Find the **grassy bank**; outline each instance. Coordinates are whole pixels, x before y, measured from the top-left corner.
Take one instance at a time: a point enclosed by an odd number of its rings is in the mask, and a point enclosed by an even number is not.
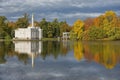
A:
[[[0,39],[0,41],[58,41],[58,38],[42,38],[42,40],[34,40],[22,39]]]
[[[58,41],[58,38],[43,38],[42,41]]]
[[[0,41],[14,41],[11,39],[0,39]]]
[[[0,39],[0,41],[58,41],[58,38],[42,38],[42,40],[34,40],[22,39]],[[101,39],[91,40],[77,40],[75,39],[71,41],[119,41],[117,40],[110,39],[108,38],[103,38],[105,39]],[[61,40],[60,38],[59,40]]]

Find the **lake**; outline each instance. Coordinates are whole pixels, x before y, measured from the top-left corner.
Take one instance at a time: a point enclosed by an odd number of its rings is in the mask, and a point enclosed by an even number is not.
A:
[[[59,41],[61,42],[55,41],[42,41],[44,42],[38,41],[40,42],[34,41],[17,41],[13,42],[0,42],[0,80],[120,80],[120,41],[78,41],[74,42],[70,41]]]

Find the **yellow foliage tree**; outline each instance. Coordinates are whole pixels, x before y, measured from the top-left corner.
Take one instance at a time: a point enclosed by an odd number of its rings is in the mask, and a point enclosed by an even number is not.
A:
[[[79,19],[73,24],[73,32],[75,35],[77,39],[81,39],[82,38],[82,34],[84,30],[84,22]]]
[[[118,21],[118,19],[116,13],[113,11],[106,11],[105,14],[101,15],[98,17],[94,19],[94,25],[97,27],[117,27]]]

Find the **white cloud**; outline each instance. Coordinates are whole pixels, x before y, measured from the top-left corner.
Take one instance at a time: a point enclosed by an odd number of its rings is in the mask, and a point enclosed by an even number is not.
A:
[[[72,4],[71,6],[81,8],[86,7],[86,4],[84,3],[78,4],[80,3],[74,3],[76,4]]]
[[[111,6],[119,5],[120,3],[120,1],[118,0],[103,0],[105,1],[99,0],[90,0],[92,1],[85,0],[87,1],[83,0],[85,1],[76,1],[78,2],[74,1],[75,2],[71,3],[71,6],[81,8],[87,7],[88,8],[93,8],[98,7]]]
[[[22,16],[11,16],[10,18],[14,20],[18,19],[19,18],[24,17]]]
[[[98,16],[106,10],[112,10],[112,9],[116,11],[118,15],[119,13],[120,15],[120,10],[118,9],[120,6],[120,0],[104,0],[104,2],[101,0],[2,0],[0,3],[0,16],[1,14],[6,16],[10,18],[10,19],[14,19],[16,18],[17,20],[16,16],[20,16],[27,12],[27,13],[31,14],[31,12],[33,12],[37,15],[40,15],[37,17],[41,16],[39,17],[44,17],[50,20],[55,19],[53,18],[66,19],[82,18],[85,17],[83,18],[90,17],[94,17]]]
[[[78,13],[80,12],[72,13],[58,13],[57,12],[50,14],[48,13],[47,15],[43,13],[38,15],[41,17],[44,17],[50,20],[53,20],[55,18],[61,19],[59,18],[63,19],[76,18],[89,17],[96,17],[102,14],[103,13]]]
[[[64,15],[69,18],[70,18],[73,17],[71,18],[78,17],[96,17],[102,14],[100,13],[73,13],[69,14]]]

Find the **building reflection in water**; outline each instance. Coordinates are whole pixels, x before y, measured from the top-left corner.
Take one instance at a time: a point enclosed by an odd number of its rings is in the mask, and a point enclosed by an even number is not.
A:
[[[42,42],[41,41],[37,42],[39,41],[16,41],[15,43],[14,41],[15,48],[15,52],[18,52],[20,54],[26,54],[32,59],[31,64],[32,62],[32,67],[34,67],[34,61],[35,57],[36,57],[41,54],[42,50]]]
[[[98,63],[104,66],[108,69],[113,69],[116,65],[120,63],[120,45],[118,43],[120,42],[78,42],[80,41],[76,42],[71,42],[67,41],[59,42],[46,41],[42,43],[43,42],[29,42],[31,41],[27,42],[28,41],[24,42],[20,41],[22,42],[15,42],[15,52],[18,52],[18,54],[27,54],[28,56],[28,57],[32,58],[32,66],[34,66],[34,58],[38,56],[39,54],[40,56],[44,60],[48,57],[49,57],[53,56],[56,60],[58,57],[65,56],[69,53],[69,51],[73,50],[74,56],[74,58],[78,61],[85,60],[89,62],[93,62]],[[42,48],[43,46],[43,50]]]

